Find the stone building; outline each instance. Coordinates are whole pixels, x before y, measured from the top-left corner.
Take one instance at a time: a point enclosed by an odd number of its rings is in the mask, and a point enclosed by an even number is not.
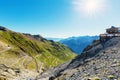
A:
[[[120,37],[120,27],[117,27],[111,26],[111,28],[106,29],[106,33],[102,34],[100,34],[100,41],[105,41],[114,37]]]

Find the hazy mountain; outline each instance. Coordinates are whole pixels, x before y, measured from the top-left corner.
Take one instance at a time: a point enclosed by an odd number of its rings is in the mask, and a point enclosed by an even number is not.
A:
[[[69,80],[119,80],[120,78],[120,37],[116,37],[102,42],[98,40],[95,41],[90,45],[85,48],[83,52],[74,59],[72,61],[62,64],[57,67],[53,69],[51,69],[44,73],[38,76],[38,80]]]
[[[22,33],[15,32],[0,26],[0,80],[31,80],[31,79],[36,77],[37,74],[42,72],[49,68],[57,66],[57,65],[70,60],[75,57],[75,54],[67,47],[57,42],[51,41],[53,40],[48,40],[39,35],[34,35]]]
[[[83,50],[84,48],[90,44],[95,40],[99,39],[99,36],[82,36],[78,37],[72,37],[60,40],[59,42],[67,46],[72,49],[75,53],[80,54]]]
[[[55,41],[59,42],[61,40],[65,38],[49,38],[51,37],[47,38],[46,36],[46,39]]]

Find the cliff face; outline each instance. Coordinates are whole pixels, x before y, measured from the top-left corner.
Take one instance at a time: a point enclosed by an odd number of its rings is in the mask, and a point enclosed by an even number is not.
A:
[[[54,74],[49,75],[49,78],[55,80],[112,80],[116,79],[119,80],[120,78],[120,37],[116,37],[104,42],[100,42],[99,40],[97,41],[95,41],[90,45],[86,48],[84,50],[81,55],[78,56],[70,62],[69,62],[65,64],[63,64],[52,70],[53,71],[52,73]],[[44,75],[43,73],[42,76],[37,77],[39,78],[37,79],[42,80],[42,78],[46,77],[45,73]],[[49,72],[50,71],[46,72],[49,73]]]
[[[27,80],[35,78],[37,74],[38,74],[50,68],[57,66],[57,65],[70,60],[75,57],[75,55],[70,49],[63,45],[57,42],[51,41],[48,40],[44,38],[39,35],[34,35],[18,33],[7,29],[4,27],[0,27],[0,80],[2,79],[13,80]]]

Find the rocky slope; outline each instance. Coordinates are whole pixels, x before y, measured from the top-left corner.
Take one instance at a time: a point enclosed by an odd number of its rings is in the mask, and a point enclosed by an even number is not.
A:
[[[51,68],[57,66],[57,65],[70,60],[75,57],[75,55],[70,49],[63,45],[57,42],[52,41],[48,40],[47,40],[39,35],[34,35],[18,33],[7,29],[4,27],[0,26],[0,80],[2,79],[5,80],[30,80],[35,78],[37,74],[38,74],[44,71],[49,68]]]
[[[45,73],[42,74],[36,79],[41,80],[59,80],[120,80],[120,37],[116,37],[104,42],[100,42],[99,40],[93,42],[92,44],[85,48],[81,55],[78,56],[70,62],[69,62],[65,64],[60,65],[54,69],[50,70]]]

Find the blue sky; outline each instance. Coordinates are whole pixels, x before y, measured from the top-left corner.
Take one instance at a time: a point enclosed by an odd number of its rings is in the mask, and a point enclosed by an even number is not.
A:
[[[20,32],[35,34],[39,34],[43,36],[44,37],[66,37],[75,36],[94,35],[98,35],[105,32],[105,29],[113,25],[116,26],[120,26],[120,4],[119,6],[120,0],[106,0],[106,3],[103,5],[107,5],[107,8],[104,10],[106,11],[100,14],[101,15],[96,14],[92,16],[85,16],[82,12],[78,12],[74,9],[75,5],[73,4],[74,0],[0,0],[0,25],[8,28],[15,31]]]

